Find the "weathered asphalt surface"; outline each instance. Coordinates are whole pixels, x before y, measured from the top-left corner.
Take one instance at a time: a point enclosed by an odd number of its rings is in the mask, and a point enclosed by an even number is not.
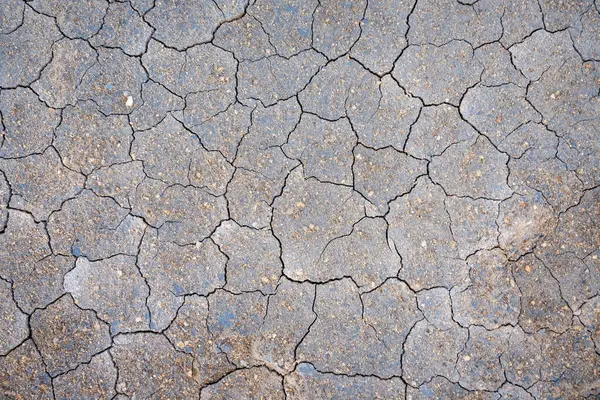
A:
[[[588,0],[245,0],[0,0],[0,398],[19,399],[598,399],[600,390],[600,2]]]

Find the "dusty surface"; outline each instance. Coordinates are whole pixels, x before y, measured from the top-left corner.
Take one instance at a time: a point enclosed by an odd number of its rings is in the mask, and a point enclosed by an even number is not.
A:
[[[0,398],[22,399],[597,399],[600,395],[600,7],[598,0],[283,0],[0,0]]]

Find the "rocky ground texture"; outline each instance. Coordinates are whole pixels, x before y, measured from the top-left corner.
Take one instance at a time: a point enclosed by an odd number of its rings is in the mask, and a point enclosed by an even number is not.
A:
[[[0,0],[0,398],[20,399],[597,399],[600,395],[600,1],[584,0]]]

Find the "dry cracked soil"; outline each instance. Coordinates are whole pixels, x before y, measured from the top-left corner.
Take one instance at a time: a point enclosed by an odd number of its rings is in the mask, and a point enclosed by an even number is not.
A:
[[[600,391],[600,0],[0,0],[0,399],[524,399],[599,399]]]

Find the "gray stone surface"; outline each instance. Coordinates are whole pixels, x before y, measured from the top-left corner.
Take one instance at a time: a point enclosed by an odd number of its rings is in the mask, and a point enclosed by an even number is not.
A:
[[[284,381],[285,391],[286,395],[291,399],[322,398],[336,398],[341,393],[345,396],[355,399],[402,399],[405,388],[405,385],[400,378],[392,378],[388,380],[382,380],[376,377],[370,376],[369,377],[337,375],[332,373],[325,373],[318,371],[311,363],[300,363],[294,372],[287,376]]]
[[[117,256],[92,263],[83,257],[77,259],[75,268],[68,272],[64,278],[64,287],[73,297],[77,305],[82,308],[95,310],[98,317],[110,324],[111,334],[147,329],[149,325],[149,311],[146,307],[146,300],[149,295],[149,288],[136,266],[134,257],[118,255]]]
[[[31,213],[37,221],[47,220],[51,213],[60,210],[64,201],[79,194],[83,188],[85,177],[78,173],[65,167],[62,162],[60,156],[54,147],[49,147],[41,154],[36,154],[22,158],[14,159],[0,159],[0,168],[11,183],[11,189],[10,206]]]
[[[282,148],[288,157],[296,159],[302,163],[305,177],[312,177],[324,182],[346,185],[351,185],[353,180],[352,167],[354,159],[352,151],[356,143],[357,139],[348,120],[344,118],[334,122],[327,121],[313,115],[302,115],[300,122],[290,134],[287,143]]]
[[[36,310],[31,316],[31,336],[40,352],[50,376],[56,376],[74,369],[80,364],[90,362],[93,356],[111,346],[111,341],[108,324],[100,320],[93,311],[80,309],[69,295],[65,295],[45,309]]]
[[[508,157],[504,154],[500,153],[487,138],[480,136],[473,142],[463,142],[449,147],[439,156],[434,157],[429,165],[429,173],[432,181],[441,186],[446,194],[477,199],[503,200],[511,197],[512,191],[506,182],[510,171],[507,165]]]
[[[35,93],[25,88],[18,88],[14,90],[1,91],[0,96],[0,111],[3,117],[3,132],[0,150],[0,156],[4,158],[21,157],[37,153],[42,153],[52,142],[53,131],[57,128],[61,120],[61,115],[59,111],[48,107],[36,97]]]
[[[358,144],[354,150],[354,162],[353,166],[354,178],[354,188],[377,207],[378,211],[383,214],[388,211],[390,202],[407,193],[411,190],[417,177],[426,174],[426,163],[400,152],[390,147],[376,151]]]
[[[393,76],[410,94],[422,99],[425,104],[430,105],[445,103],[457,105],[468,88],[479,82],[483,67],[474,55],[473,48],[467,42],[454,40],[440,46],[425,44],[418,46],[411,46],[406,49],[395,64]]]
[[[203,389],[200,395],[200,400],[209,399],[228,399],[232,398],[248,400],[257,398],[274,399],[284,399],[285,395],[283,389],[283,381],[281,376],[269,370],[265,367],[254,367],[256,368],[244,369],[235,371],[228,375],[218,382]]]
[[[37,13],[28,7],[24,7],[23,22],[12,32],[0,35],[0,66],[3,72],[0,78],[0,85],[3,89],[12,88],[33,83],[39,76],[43,69],[52,59],[54,42],[62,37],[52,18]]]
[[[227,258],[226,288],[237,293],[241,292],[258,291],[265,294],[273,294],[282,273],[283,266],[279,257],[279,243],[269,230],[256,230],[245,227],[241,227],[234,222],[226,221],[217,228],[212,238]]]
[[[596,0],[63,0],[0,0],[0,375],[0,399],[478,399],[594,399],[600,397],[600,68],[600,3]]]
[[[214,335],[209,331],[207,322],[209,310],[206,298],[195,295],[185,298],[183,305],[178,309],[176,317],[164,333],[177,351],[190,354],[194,357],[195,369],[194,380],[203,385],[217,381],[233,370],[235,366],[229,362],[227,355],[219,346]]]
[[[217,246],[210,240],[193,244],[182,246],[161,237],[160,230],[149,229],[145,235],[139,249],[139,253],[137,262],[142,275],[152,289],[146,303],[150,314],[150,328],[154,330],[164,330],[175,317],[177,310],[184,301],[183,295],[191,294],[206,295],[225,284],[226,256],[220,252]]]
[[[105,351],[93,357],[89,364],[82,364],[72,371],[69,372],[56,378],[54,385],[55,396],[60,399],[77,398],[87,398],[110,399],[116,396],[115,386],[117,379],[117,370],[108,351]]]
[[[56,148],[63,156],[63,161],[67,167],[87,175],[97,168],[127,161],[131,158],[128,152],[133,138],[133,132],[126,117],[118,115],[105,116],[93,101],[78,102],[74,107],[69,106],[63,111],[62,122],[55,132],[56,138],[54,142]]]
[[[395,200],[390,205],[390,212],[385,216],[389,224],[388,235],[402,259],[402,268],[399,273],[399,277],[405,279],[413,290],[418,290],[440,286],[450,288],[462,281],[468,275],[468,267],[465,261],[459,258],[457,245],[452,235],[450,218],[444,206],[444,191],[424,177],[418,179],[416,186],[410,193]]]
[[[113,346],[109,351],[119,372],[115,389],[131,398],[139,397],[144,398],[154,396],[161,398],[188,398],[198,396],[198,383],[194,380],[193,363],[193,356],[177,351],[165,336],[157,333],[135,333],[130,335],[118,335],[113,340]]]
[[[451,292],[454,315],[454,319],[462,326],[480,325],[488,329],[496,329],[504,325],[515,325],[521,312],[521,294],[513,277],[505,255],[500,248],[488,251],[481,251],[468,258],[468,262],[470,269],[469,278],[464,285],[454,288]]]
[[[89,42],[79,39],[73,39],[63,38],[55,43],[52,47],[52,58],[50,62],[41,72],[40,79],[34,82],[31,86],[38,95],[40,99],[51,107],[62,108],[68,105],[74,106],[78,99],[76,90],[89,69],[94,65],[98,58],[98,53],[90,46]]]

